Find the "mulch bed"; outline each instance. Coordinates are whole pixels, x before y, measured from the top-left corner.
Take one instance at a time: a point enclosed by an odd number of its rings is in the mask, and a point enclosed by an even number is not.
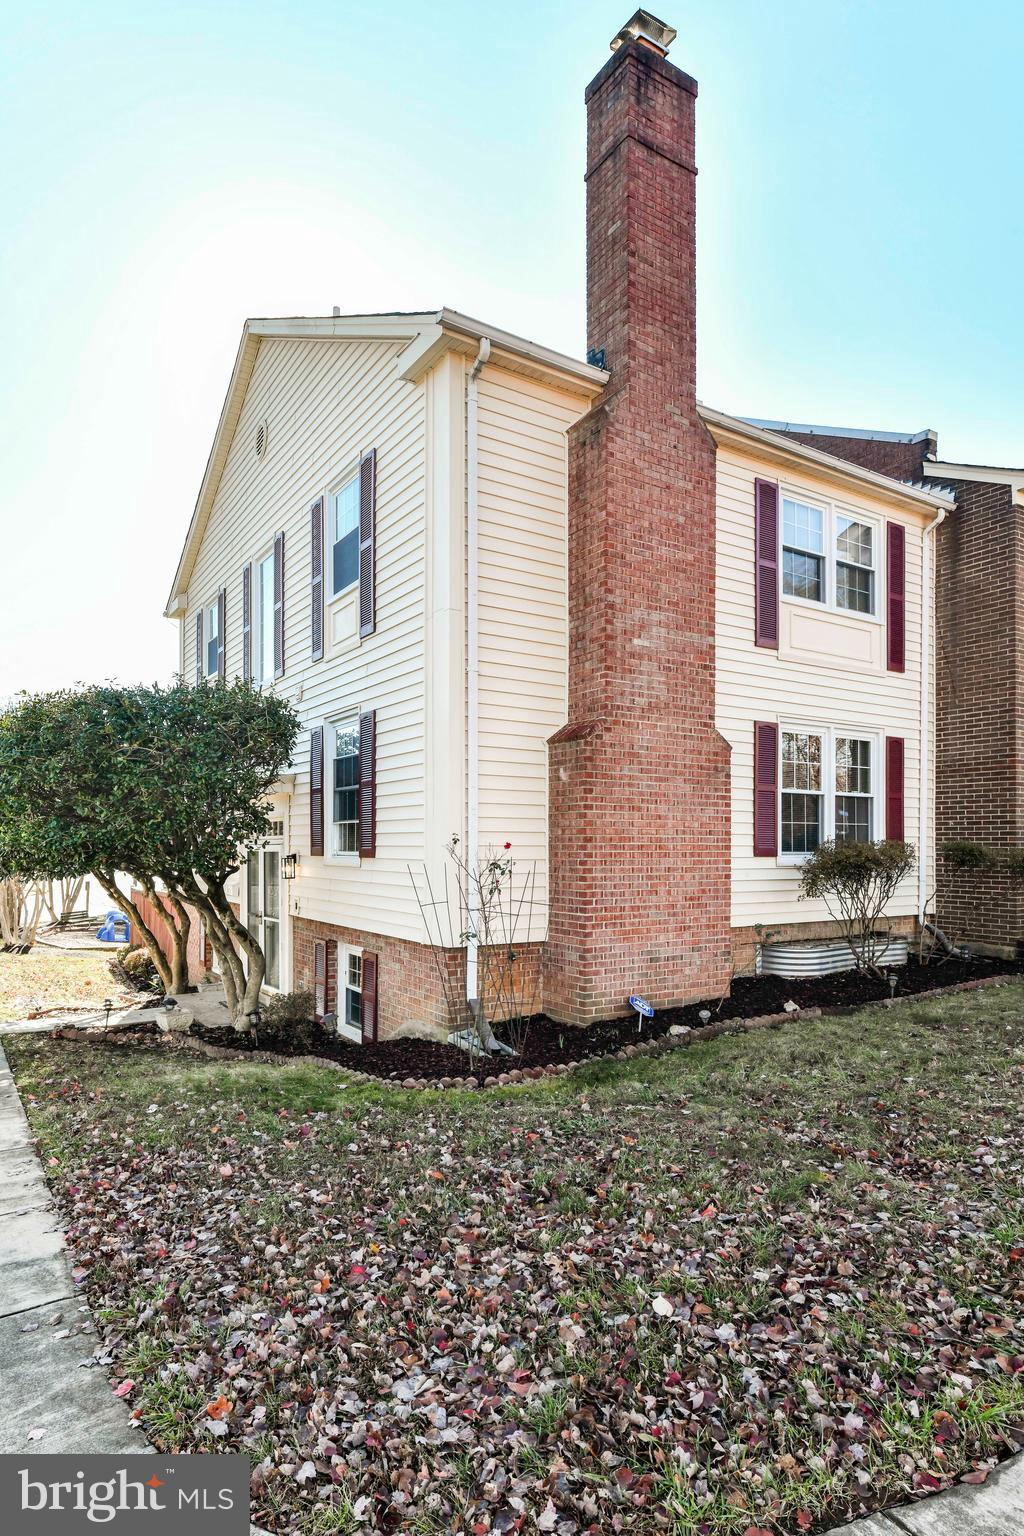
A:
[[[301,1056],[315,1055],[376,1078],[408,1084],[464,1078],[470,1074],[499,1076],[512,1070],[539,1077],[541,1069],[572,1064],[662,1039],[673,1029],[702,1030],[701,1011],[711,1011],[711,1025],[784,1014],[788,1002],[803,1011],[831,1011],[890,999],[888,983],[849,971],[818,979],[797,980],[766,976],[736,978],[729,998],[662,1010],[638,1030],[636,1016],[601,1021],[585,1029],[570,1028],[541,1015],[532,1019],[521,1056],[474,1059],[455,1046],[418,1039],[387,1040],[373,1045],[350,1043],[313,1025],[304,1026],[298,1040],[285,1028],[271,1031],[265,1025],[254,1034],[192,1026],[192,1036],[206,1044],[225,1048]],[[1011,962],[978,958],[922,965],[913,959],[898,971],[896,997],[905,997],[1021,971],[1021,965]]]

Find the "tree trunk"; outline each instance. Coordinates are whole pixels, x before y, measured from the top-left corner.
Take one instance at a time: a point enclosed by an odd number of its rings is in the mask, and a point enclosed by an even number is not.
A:
[[[140,935],[159,975],[161,983],[166,993],[171,991],[172,978],[170,965],[157,939],[142,917],[141,913],[131,899],[123,894],[117,886],[112,872],[97,871],[97,880],[118,908],[125,911],[133,923],[135,932]]]
[[[172,977],[175,983],[175,991],[187,992],[190,986],[188,949],[191,932],[191,919],[187,908],[174,892],[168,890],[167,894],[175,913],[177,920],[173,933]]]
[[[183,882],[183,897],[200,912],[221,967],[221,975],[232,1023],[243,1028],[246,1015],[258,1006],[258,992],[264,969],[262,951],[231,911],[221,886],[210,884],[204,889],[196,878]],[[254,948],[259,960],[256,1000],[251,1002],[250,982],[254,968],[252,952]],[[248,977],[235,944],[236,939],[249,960]]]
[[[258,1009],[260,993],[265,976],[266,964],[262,948],[235,914],[226,898],[222,883],[212,883],[207,889],[210,901],[231,937],[246,956],[247,962],[239,1012],[243,1017]]]

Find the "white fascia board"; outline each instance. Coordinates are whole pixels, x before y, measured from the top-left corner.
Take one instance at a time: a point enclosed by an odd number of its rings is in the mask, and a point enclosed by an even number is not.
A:
[[[436,323],[436,312],[422,313],[314,317],[253,318],[246,322],[247,328],[255,336],[277,339],[313,339],[404,340],[414,338],[424,327]]]
[[[754,445],[770,453],[772,457],[789,464],[800,464],[826,472],[833,478],[869,488],[875,494],[921,514],[952,507],[954,499],[948,491],[926,491],[788,438],[755,426],[745,419],[733,417],[701,404],[698,412],[717,443],[732,442],[740,447]]]
[[[502,354],[519,370],[553,382],[569,383],[592,398],[603,392],[611,376],[609,371],[489,325],[451,309],[443,308],[436,318],[443,330],[454,338],[457,344],[460,339],[470,342],[474,354],[483,338],[491,342],[493,362],[495,352]]]
[[[1024,468],[1003,468],[991,466],[965,465],[926,460],[923,469],[925,475],[945,480],[958,481],[958,480],[1009,485],[1014,496],[1020,496],[1024,491]]]

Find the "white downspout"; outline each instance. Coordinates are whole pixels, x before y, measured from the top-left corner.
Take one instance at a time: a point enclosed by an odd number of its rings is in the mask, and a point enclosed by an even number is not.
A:
[[[479,517],[478,494],[478,378],[491,353],[490,339],[483,337],[476,358],[468,377],[466,414],[467,506],[467,832],[466,855],[470,870],[475,873],[479,854]],[[466,976],[466,998],[471,1004],[478,996],[477,942],[471,938],[467,943]],[[478,917],[473,900],[473,887],[470,881],[468,923],[470,931],[474,931]]]
[[[923,529],[922,574],[920,765],[918,860],[919,879],[918,910],[919,924],[924,925],[929,891],[929,866],[928,855],[931,824],[930,789],[931,765],[931,693],[932,633],[935,621],[935,606],[932,577],[934,534],[947,515],[946,509],[940,509],[932,522]]]

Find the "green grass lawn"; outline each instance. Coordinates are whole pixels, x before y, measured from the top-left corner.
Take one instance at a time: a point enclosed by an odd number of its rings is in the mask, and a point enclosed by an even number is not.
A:
[[[551,1531],[719,1536],[820,1530],[852,1513],[927,1492],[988,1466],[1024,1441],[1024,984],[724,1038],[668,1056],[594,1066],[570,1077],[485,1094],[411,1093],[350,1084],[338,1073],[16,1038],[6,1045],[66,1221],[80,1279],[103,1329],[101,1350],[158,1447],[247,1451],[254,1463],[254,1520],[310,1533]]]
[[[23,1019],[32,1008],[101,1006],[105,998],[110,997],[120,1005],[129,999],[112,977],[109,970],[110,951],[72,951],[36,945],[26,955],[0,951],[0,1021]]]

